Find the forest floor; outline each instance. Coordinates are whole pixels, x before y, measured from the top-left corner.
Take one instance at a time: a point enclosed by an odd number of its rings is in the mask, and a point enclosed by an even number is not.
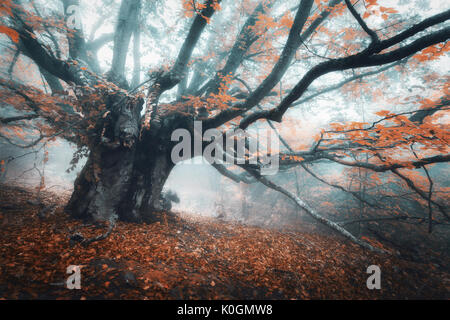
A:
[[[174,216],[163,215],[160,222],[149,224],[118,223],[107,239],[91,243],[87,247],[69,240],[74,233],[81,233],[85,238],[104,233],[106,227],[87,225],[69,218],[62,210],[67,198],[50,193],[43,193],[43,203],[57,205],[56,209],[45,217],[39,214],[40,206],[32,201],[34,194],[26,189],[0,186],[0,298],[5,299],[382,299],[405,299],[432,298],[449,299],[450,274],[435,264],[410,262],[388,255],[380,255],[367,251],[331,232],[328,235],[267,229],[203,218],[181,218]],[[81,265],[81,290],[68,290],[65,285],[68,265]],[[369,275],[366,271],[369,265],[378,265],[381,269],[381,290],[369,290],[365,284]]]

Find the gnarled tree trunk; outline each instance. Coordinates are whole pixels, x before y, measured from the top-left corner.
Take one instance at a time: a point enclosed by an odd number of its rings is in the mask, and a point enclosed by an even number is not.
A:
[[[140,222],[146,221],[150,222],[155,220],[154,212],[163,210],[162,204],[161,191],[174,165],[170,158],[171,144],[170,138],[171,128],[167,127],[159,127],[157,134],[151,130],[145,130],[141,132],[140,116],[143,100],[116,98],[112,98],[109,103],[111,111],[96,128],[95,138],[91,141],[91,148],[89,157],[84,167],[75,181],[73,193],[66,209],[73,217],[88,220],[107,220],[114,218],[127,221]]]

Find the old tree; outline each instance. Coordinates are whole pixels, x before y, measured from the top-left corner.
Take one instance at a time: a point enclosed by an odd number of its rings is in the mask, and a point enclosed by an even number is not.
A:
[[[0,81],[2,104],[12,106],[22,113],[1,118],[2,127],[1,138],[11,144],[25,148],[46,144],[59,136],[77,145],[74,162],[83,156],[89,157],[75,182],[73,193],[66,209],[73,217],[107,220],[114,217],[127,221],[153,221],[153,212],[161,210],[161,194],[164,184],[175,164],[171,159],[171,151],[176,142],[170,140],[174,129],[185,128],[194,136],[194,120],[202,120],[202,131],[216,127],[224,132],[264,124],[272,128],[282,143],[279,155],[280,171],[300,167],[319,179],[308,165],[319,161],[359,168],[376,173],[389,172],[403,180],[410,189],[430,205],[427,220],[431,231],[434,211],[444,221],[449,219],[445,206],[433,197],[431,177],[429,190],[418,185],[403,170],[425,170],[428,165],[448,161],[448,132],[441,120],[448,107],[448,80],[427,67],[428,61],[444,59],[448,48],[450,10],[440,7],[441,12],[422,17],[420,4],[399,2],[398,8],[384,7],[381,0],[222,1],[218,0],[169,2],[159,1],[122,0],[118,3],[105,0],[90,4],[77,0],[33,1],[5,0],[0,5],[5,59],[8,63]],[[296,126],[295,122],[283,123],[290,111],[320,99],[322,95],[333,95],[353,82],[361,85],[366,77],[378,75],[374,96],[389,91],[389,79],[398,79],[399,73],[425,79],[433,89],[426,97],[409,88],[394,103],[406,105],[399,113],[384,106],[374,122],[332,123],[328,129],[318,132],[315,140],[299,149],[276,130],[287,126]],[[373,248],[351,234],[341,225],[326,218],[288,189],[274,182],[271,176],[261,175],[259,165],[241,164],[232,170],[221,164],[213,164],[219,172],[237,182],[251,183],[258,181],[290,198],[311,216],[363,246]],[[14,68],[21,56],[31,60],[40,74],[44,87],[15,79]],[[158,68],[145,66],[142,56],[153,57],[152,50],[169,55]],[[359,193],[328,182],[362,201],[367,202]],[[100,36],[94,37],[103,24],[112,26]],[[112,54],[98,56],[98,51],[107,46]],[[26,138],[19,134],[25,126],[31,132]],[[347,107],[335,102],[334,107],[343,110]]]

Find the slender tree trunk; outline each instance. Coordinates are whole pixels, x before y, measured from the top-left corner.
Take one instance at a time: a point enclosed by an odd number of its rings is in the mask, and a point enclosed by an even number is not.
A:
[[[244,221],[247,221],[249,217],[249,212],[248,193],[248,185],[244,183],[240,183],[241,195],[241,209],[242,213],[241,214],[243,218]]]

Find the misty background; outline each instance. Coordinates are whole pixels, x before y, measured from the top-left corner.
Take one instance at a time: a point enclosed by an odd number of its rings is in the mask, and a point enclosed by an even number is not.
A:
[[[331,232],[312,220],[282,195],[266,188],[258,182],[250,185],[236,183],[219,174],[211,165],[182,163],[176,166],[171,173],[163,189],[175,191],[180,199],[180,203],[173,203],[172,211],[187,216],[198,216],[273,228],[302,229],[325,232]],[[395,69],[386,71],[390,79],[381,81],[377,76],[369,77],[295,107],[290,108],[282,125],[276,124],[276,128],[294,149],[300,149],[311,144],[314,135],[333,122],[359,121],[370,122],[379,118],[373,112],[388,108],[393,112],[401,112],[417,106],[413,103],[399,102],[399,97],[414,95],[418,98],[440,94],[428,79],[424,79],[422,71],[436,75],[437,79],[448,77],[450,69],[450,57],[446,55],[439,60],[428,62],[422,70],[411,72],[407,76]],[[74,181],[86,159],[81,159],[72,171],[68,172],[76,147],[61,139],[27,149],[16,147],[4,141],[0,140],[0,159],[5,161],[4,171],[0,174],[0,183],[35,188],[45,181],[45,190],[70,195]],[[319,181],[297,166],[271,178],[305,199],[322,214],[335,221],[375,215],[378,209],[364,207],[349,194],[331,187]],[[142,35],[147,45],[142,51],[141,59],[142,67],[141,78],[145,79],[149,71],[158,66],[168,64],[176,54],[189,25],[179,18],[180,1],[149,1],[146,5],[155,6],[154,10],[164,19],[153,19],[150,13],[144,24],[150,35]],[[426,234],[426,223],[417,225],[395,222],[384,222],[370,227],[361,223],[349,225],[347,229],[359,236],[377,233],[394,241],[410,247],[431,246],[445,253],[450,252],[450,237],[447,225],[436,225],[432,235]],[[410,190],[403,189],[387,178],[374,189],[366,188],[373,200],[394,208],[391,215],[406,213],[411,216],[422,217],[426,215],[426,203],[417,201]],[[95,2],[81,1],[83,27],[91,38],[113,31],[115,22],[113,17],[119,3],[114,1],[100,13],[105,17],[99,28],[93,27],[99,16]],[[350,189],[362,181],[366,182],[372,179],[371,174],[354,171],[326,161],[311,166],[315,173],[329,181],[340,182],[344,181]],[[15,68],[14,77],[23,83],[31,84],[47,92],[46,85],[32,61],[22,55]],[[384,1],[398,8],[400,16],[408,16],[408,8],[413,5],[422,9],[420,15],[424,17],[438,13],[447,1],[393,1]],[[441,190],[438,196],[445,201],[449,199],[446,190],[450,187],[447,164],[438,164],[428,168],[435,183]],[[283,79],[283,85],[289,88],[310,66],[295,65]],[[342,72],[324,76],[312,85],[315,90],[326,84],[338,83],[346,77]],[[112,54],[112,43],[101,48],[98,54],[102,69],[108,70]],[[12,56],[5,45],[0,45],[0,72],[6,74]],[[1,102],[1,116],[12,116],[18,112]],[[172,101],[176,95],[176,88],[163,94],[161,101]],[[226,30],[234,22],[222,18],[219,24],[210,24]],[[202,43],[194,51],[200,57],[208,47]],[[132,70],[132,57],[130,51],[126,66],[128,71]],[[372,28],[377,28],[383,21],[371,20]],[[326,48],[311,46],[322,55]],[[25,134],[25,141],[32,140],[33,132]],[[294,5],[299,1],[286,1],[286,7]],[[450,123],[446,115],[440,120],[444,123]],[[209,45],[219,47],[225,43],[217,42]],[[249,69],[255,72],[261,71],[249,64]],[[214,29],[208,25],[208,32],[213,35]],[[164,34],[158,30],[171,30],[169,34]],[[216,18],[229,14],[226,10]],[[418,173],[426,183],[424,173]],[[48,162],[43,161],[48,151]]]

